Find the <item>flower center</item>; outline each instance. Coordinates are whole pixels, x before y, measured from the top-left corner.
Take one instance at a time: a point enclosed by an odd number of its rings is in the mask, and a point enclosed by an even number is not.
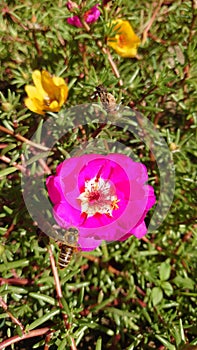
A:
[[[101,177],[96,176],[90,180],[85,180],[85,187],[83,191],[78,198],[81,202],[81,209],[82,213],[86,213],[88,218],[98,213],[101,214],[106,214],[112,216],[112,211],[119,208],[117,204],[119,201],[115,193],[115,189],[113,185],[110,181],[102,179]]]
[[[124,34],[120,34],[119,37],[119,45],[122,47],[127,44],[127,42],[126,38]]]
[[[91,202],[92,200],[92,202],[99,199],[100,195],[99,191],[94,191],[90,193],[89,196],[89,201]]]
[[[52,101],[51,100],[49,96],[47,95],[45,96],[44,97],[44,105],[48,107],[49,107]]]

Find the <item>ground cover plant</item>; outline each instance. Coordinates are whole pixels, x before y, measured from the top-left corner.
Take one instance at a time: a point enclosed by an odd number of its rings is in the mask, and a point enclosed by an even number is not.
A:
[[[195,0],[132,1],[128,0],[108,1],[39,1],[2,1],[0,8],[0,55],[1,59],[0,76],[1,103],[0,146],[0,238],[0,349],[97,349],[155,349],[184,350],[197,348],[197,280],[197,238],[195,218],[196,162],[197,74],[197,44],[196,25],[197,5]],[[125,240],[112,239],[112,243],[100,245],[92,251],[79,251],[64,270],[57,269],[60,247],[52,229],[53,216],[52,205],[47,211],[40,199],[47,195],[46,180],[64,160],[90,153],[104,154],[121,152],[146,166],[148,173],[148,183],[154,190],[158,204],[163,189],[162,201],[166,203],[165,221],[139,240],[132,234]],[[154,216],[155,206],[150,206],[145,221],[147,228]],[[32,207],[37,207],[36,214],[32,216]],[[115,197],[114,207],[119,204]],[[167,200],[173,196],[172,204]],[[163,161],[167,168],[161,168]]]

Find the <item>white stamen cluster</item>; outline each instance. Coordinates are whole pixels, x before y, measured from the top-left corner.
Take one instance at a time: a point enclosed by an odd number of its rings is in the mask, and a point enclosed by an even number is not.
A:
[[[107,180],[100,178],[95,177],[85,182],[85,187],[84,192],[82,192],[78,198],[81,202],[81,209],[82,213],[86,213],[88,218],[96,214],[96,213],[105,214],[112,216],[113,210],[118,208],[117,202],[119,201],[115,193],[114,186]]]

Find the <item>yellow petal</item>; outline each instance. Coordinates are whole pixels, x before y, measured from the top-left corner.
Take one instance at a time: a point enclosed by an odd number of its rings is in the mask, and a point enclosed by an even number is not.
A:
[[[53,112],[58,112],[60,109],[59,103],[58,102],[54,100],[47,109],[48,110],[52,111]]]
[[[44,88],[47,92],[49,96],[51,101],[56,100],[60,105],[61,106],[65,101],[68,95],[68,88],[63,78],[54,76],[55,77],[51,77],[49,73],[45,71],[43,71],[42,74],[42,83]]]
[[[36,88],[38,91],[40,95],[44,96],[46,95],[46,91],[45,91],[43,86],[42,83],[42,79],[41,72],[39,70],[35,70],[34,72],[33,70],[32,77],[32,78]]]
[[[55,85],[54,81],[54,77],[51,77],[49,73],[45,71],[44,70],[42,77],[42,82],[45,89],[46,90],[49,97],[51,101],[55,101],[53,100],[59,101],[60,89],[60,87],[56,85]]]
[[[110,46],[122,57],[127,58],[131,58],[136,56],[137,54],[137,49],[138,45],[134,45],[129,47],[127,45],[126,47],[124,46],[122,47],[116,44],[111,42],[111,43],[107,44]]]
[[[45,114],[42,108],[42,106],[37,99],[37,101],[35,100],[33,100],[29,98],[25,98],[24,101],[25,104],[28,109],[38,114],[44,115]]]
[[[56,99],[55,97],[58,93],[58,87],[56,87],[53,81],[52,77],[49,72],[48,72],[44,70],[42,72],[42,85],[44,89],[47,93],[51,101]]]
[[[55,85],[57,86],[66,85],[66,84],[63,78],[54,76],[52,79]]]
[[[123,34],[122,33],[126,35],[131,44],[136,43],[140,44],[140,40],[138,36],[135,33],[129,21],[119,20],[121,19],[112,21],[112,24],[115,24],[114,30],[115,29],[117,32],[118,30],[117,35]]]
[[[62,106],[66,100],[68,96],[68,89],[67,85],[63,85],[60,87],[59,98],[59,106]]]
[[[26,85],[25,88],[25,90],[29,98],[33,99],[36,98],[40,100],[41,102],[43,99],[43,95],[41,95],[40,91],[35,87],[31,85]]]
[[[65,101],[66,101],[68,94],[68,87],[63,78],[59,77],[55,77],[54,75],[53,80],[54,84],[58,87],[59,87],[59,89],[58,93],[56,89],[57,95],[56,93],[56,98],[58,101],[60,106],[62,106]]]
[[[126,58],[132,58],[136,56],[137,54],[137,48],[122,49],[122,50],[116,47],[114,48],[115,50],[121,57]]]

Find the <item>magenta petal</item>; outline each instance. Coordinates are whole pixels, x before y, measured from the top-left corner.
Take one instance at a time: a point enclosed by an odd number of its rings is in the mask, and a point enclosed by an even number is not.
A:
[[[46,185],[48,192],[50,198],[54,205],[55,204],[59,202],[64,198],[61,188],[60,183],[58,177],[50,176],[46,179]]]
[[[142,223],[131,230],[132,231],[128,233],[119,239],[121,241],[123,241],[127,239],[132,235],[133,235],[137,238],[139,239],[143,237],[147,232],[147,228],[144,221]]]
[[[68,18],[67,19],[67,23],[71,25],[79,28],[83,26],[78,16],[73,16]]]
[[[148,179],[147,169],[146,168],[143,164],[138,162],[134,162],[132,159],[125,155],[119,154],[110,154],[106,157],[109,159],[114,161],[122,167],[126,173],[130,181],[132,181],[135,179],[136,181],[144,184]]]
[[[130,202],[121,216],[117,220],[113,220],[108,217],[108,225],[106,222],[105,215],[97,215],[89,218],[81,225],[80,230],[82,237],[89,237],[93,236],[99,239],[110,241],[118,240],[125,235],[125,232],[130,232],[131,229],[137,225],[140,219],[144,212],[145,208],[146,202],[140,201],[136,201],[134,202]],[[104,219],[104,226],[102,224]]]
[[[102,240],[96,240],[95,238],[91,237],[89,238],[79,237],[78,243],[82,250],[85,251],[90,251],[96,249],[102,242]]]
[[[129,182],[129,179],[123,167],[120,165],[115,161],[108,159],[103,156],[97,159],[90,160],[86,165],[86,168],[81,171],[79,175],[83,177],[82,181],[88,177],[92,179],[92,175],[96,176],[100,170],[101,178],[108,179],[115,184],[120,181],[125,182],[125,181]],[[85,172],[85,175],[82,173]]]
[[[146,186],[148,189],[148,200],[146,209],[147,211],[154,205],[156,201],[156,197],[155,196],[153,187],[149,185],[146,185]]]
[[[83,221],[83,219],[81,217],[81,212],[78,210],[69,205],[69,203],[65,201],[64,202],[60,202],[60,203],[55,205],[53,209],[53,212],[55,219],[60,227],[67,228],[68,228],[71,226],[73,226],[78,227]]]
[[[84,14],[84,18],[86,22],[86,23],[90,24],[96,22],[100,15],[100,12],[98,8],[98,4],[94,6]]]
[[[147,228],[144,221],[142,223],[135,228],[133,228],[131,232],[132,232],[133,235],[139,239],[143,237],[145,234],[146,236],[147,230]]]

